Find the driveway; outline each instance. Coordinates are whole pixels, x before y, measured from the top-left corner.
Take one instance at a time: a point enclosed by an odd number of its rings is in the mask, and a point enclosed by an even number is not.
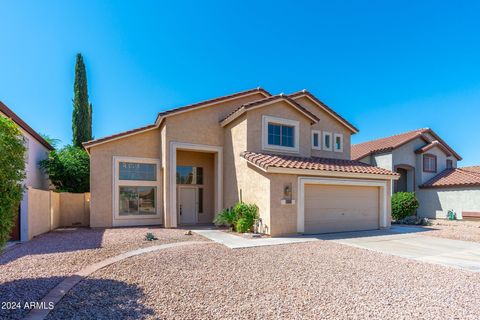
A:
[[[318,236],[319,239],[336,242],[342,244],[384,253],[425,262],[432,263],[479,272],[480,270],[480,243],[456,240],[430,236],[426,235],[428,230],[420,227],[408,227],[394,226],[389,230],[382,230],[331,234]]]

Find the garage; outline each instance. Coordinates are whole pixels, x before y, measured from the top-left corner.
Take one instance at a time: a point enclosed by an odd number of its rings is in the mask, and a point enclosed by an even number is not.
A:
[[[300,180],[300,186],[301,196],[299,210],[299,230],[303,233],[310,234],[340,232],[368,230],[378,229],[387,225],[385,210],[386,183],[379,181],[369,181],[326,179],[305,178]]]

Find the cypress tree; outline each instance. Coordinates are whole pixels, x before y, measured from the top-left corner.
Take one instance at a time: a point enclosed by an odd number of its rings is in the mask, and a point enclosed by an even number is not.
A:
[[[82,142],[92,140],[92,106],[89,102],[88,99],[87,78],[85,66],[82,55],[79,53],[76,57],[74,89],[73,109],[72,120],[73,142],[73,146],[82,147]]]

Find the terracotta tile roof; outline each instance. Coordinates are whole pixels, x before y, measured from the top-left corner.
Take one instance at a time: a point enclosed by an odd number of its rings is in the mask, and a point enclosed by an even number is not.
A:
[[[172,109],[161,112],[158,114],[157,118],[165,116],[170,114],[173,113],[190,109],[202,106],[208,104],[212,103],[219,102],[237,97],[248,94],[257,92],[261,92],[267,95],[268,96],[272,96],[269,92],[262,88],[258,87],[258,88],[248,90],[236,93],[215,98],[184,106],[177,108]]]
[[[54,148],[43,138],[33,129],[17,115],[9,108],[2,102],[0,100],[0,112],[2,113],[13,121],[25,131],[35,138],[35,139],[48,149],[53,150]]]
[[[480,167],[467,167],[465,168],[461,168],[447,169],[443,171],[439,174],[420,186],[420,188],[428,188],[451,187],[461,187],[476,186],[480,186]]]
[[[82,143],[85,149],[92,145],[117,138],[129,135],[134,133],[138,133],[142,131],[144,131],[155,128],[156,126],[155,124],[151,124],[146,126],[126,131],[118,133],[108,136],[93,140]]]
[[[359,160],[371,154],[376,153],[389,151],[394,149],[418,137],[421,137],[423,133],[429,130],[427,127],[423,129],[419,129],[400,134],[395,135],[388,137],[374,140],[358,144],[352,145],[351,152],[351,158],[355,160]]]
[[[398,176],[398,174],[385,169],[369,165],[358,161],[350,160],[344,160],[327,158],[313,157],[308,158],[295,156],[270,154],[266,153],[258,153],[246,151],[240,155],[246,160],[256,166],[266,170],[271,167],[275,168],[296,169],[303,169],[325,171],[350,173],[373,174],[396,176]]]
[[[353,125],[341,116],[328,106],[315,96],[308,91],[304,89],[304,90],[293,93],[288,95],[290,98],[295,98],[303,95],[307,96],[320,105],[329,113],[336,118],[341,122],[348,127],[355,133],[359,132],[359,130]]]
[[[282,94],[272,96],[246,103],[240,106],[219,122],[221,123],[225,121],[229,123],[229,120],[234,118],[237,115],[257,106],[270,102],[277,100],[283,100],[288,102],[292,104],[295,108],[301,112],[313,121],[318,122],[320,119],[305,108],[287,96]]]
[[[459,160],[463,159],[433,131],[429,128],[423,128],[403,133],[358,144],[352,145],[351,152],[351,158],[355,160],[359,160],[371,154],[372,154],[390,151],[403,145],[417,138],[422,138],[429,144],[417,150],[417,153],[421,153],[423,148],[427,150],[435,146],[440,146],[448,155],[448,153],[454,156]],[[433,138],[427,137],[426,133],[430,134]]]
[[[473,172],[475,173],[479,173],[480,175],[480,166],[466,166],[468,167],[463,167],[460,169],[467,171]]]
[[[415,153],[420,154],[424,153],[431,149],[435,147],[437,147],[443,150],[447,156],[451,156],[451,153],[449,149],[447,148],[442,144],[438,141],[436,140],[416,150],[415,149]]]

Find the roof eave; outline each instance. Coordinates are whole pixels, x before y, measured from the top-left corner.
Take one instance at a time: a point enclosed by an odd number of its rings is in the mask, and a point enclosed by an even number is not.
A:
[[[268,173],[277,173],[302,175],[323,176],[341,177],[362,178],[374,179],[385,180],[385,179],[392,180],[398,180],[401,176],[394,174],[381,174],[363,173],[347,172],[337,171],[315,170],[308,169],[288,168],[284,168],[269,166],[263,170]]]

